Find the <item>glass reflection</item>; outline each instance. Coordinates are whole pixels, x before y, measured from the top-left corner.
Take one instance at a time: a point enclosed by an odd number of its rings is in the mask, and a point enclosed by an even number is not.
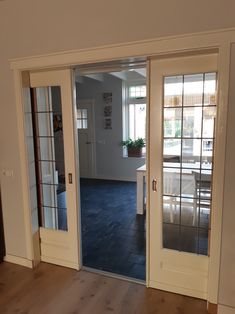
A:
[[[62,118],[61,95],[60,87],[42,87],[40,88],[36,88],[36,109],[35,116],[37,123],[37,131],[35,135],[38,146],[37,156],[39,168],[40,176],[39,184],[40,196],[39,204],[41,204],[40,213],[42,227],[63,230],[67,230],[67,217],[66,194],[65,176],[64,153],[63,130]]]
[[[164,78],[164,100],[163,117],[164,121],[163,132],[163,203],[163,247],[192,253],[203,254],[208,254],[208,231],[210,227],[210,219],[212,188],[213,154],[215,128],[216,108],[216,73],[203,73],[199,74],[182,75],[169,77]]]

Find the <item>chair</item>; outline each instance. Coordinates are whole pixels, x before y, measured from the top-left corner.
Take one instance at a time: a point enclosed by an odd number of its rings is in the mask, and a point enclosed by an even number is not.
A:
[[[193,173],[195,181],[195,188],[194,199],[195,197],[194,206],[194,211],[193,224],[195,225],[197,214],[198,216],[197,210],[197,206],[199,205],[201,209],[202,207],[208,211],[210,211],[211,196],[211,192],[212,180],[211,174],[201,173],[195,171],[191,172]]]
[[[165,197],[164,198],[164,204],[169,203],[170,207],[170,221],[172,224],[174,220],[174,216],[176,209],[177,202],[177,198],[178,194],[176,192],[176,186],[173,184],[177,184],[177,179],[179,179],[179,173],[170,172],[164,171],[163,178],[163,193]]]

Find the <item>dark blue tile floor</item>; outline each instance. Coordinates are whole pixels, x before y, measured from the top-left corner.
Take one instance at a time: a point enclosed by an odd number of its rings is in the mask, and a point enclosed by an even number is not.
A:
[[[142,280],[145,280],[145,220],[145,215],[136,215],[136,183],[132,182],[86,179],[81,179],[81,207],[82,229],[82,242],[83,264],[85,266]]]
[[[67,208],[66,201],[66,193],[64,190],[63,192],[57,193],[58,212],[58,226],[59,230],[67,230],[67,213],[66,206]]]

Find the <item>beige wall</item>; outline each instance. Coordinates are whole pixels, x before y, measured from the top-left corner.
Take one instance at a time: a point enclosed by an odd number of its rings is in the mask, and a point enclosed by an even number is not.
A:
[[[96,46],[152,38],[161,36],[172,35],[234,27],[235,23],[235,0],[199,0],[195,1],[181,0],[177,1],[167,0],[148,0],[144,1],[136,0],[101,0],[97,1],[91,0],[82,1],[76,0],[6,0],[0,2],[0,146],[0,160],[1,184],[7,253],[19,256],[26,257],[26,243],[25,238],[21,190],[21,176],[19,164],[19,153],[15,103],[12,72],[9,67],[9,59],[14,58]],[[4,169],[13,169],[14,177],[7,177],[2,174]]]

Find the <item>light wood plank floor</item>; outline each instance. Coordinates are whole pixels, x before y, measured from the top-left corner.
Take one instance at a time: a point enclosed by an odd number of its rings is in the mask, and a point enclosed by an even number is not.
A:
[[[0,266],[0,313],[19,314],[35,314],[39,313],[52,314],[73,314],[77,313],[86,314],[101,314],[105,313],[138,314],[202,314],[207,313],[205,301],[152,289],[147,289],[142,285],[83,271],[79,272],[69,269],[44,263],[41,263],[34,271],[26,268],[8,263],[2,263]]]

